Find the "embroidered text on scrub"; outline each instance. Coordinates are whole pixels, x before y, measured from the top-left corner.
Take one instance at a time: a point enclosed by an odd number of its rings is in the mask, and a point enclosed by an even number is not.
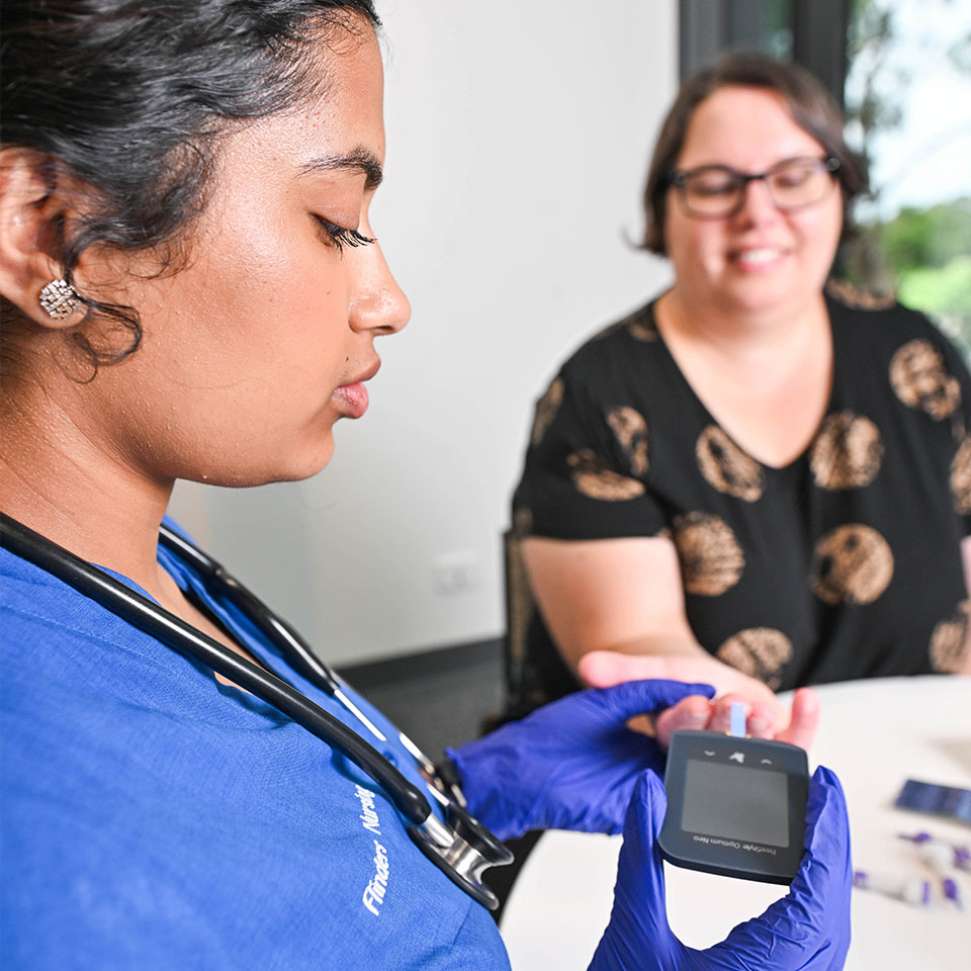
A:
[[[362,901],[367,909],[376,916],[380,916],[379,907],[383,904],[388,884],[390,872],[387,850],[380,841],[374,840],[375,854],[373,860],[375,867],[375,875],[365,888],[362,897]]]
[[[390,874],[390,869],[387,848],[376,838],[373,842],[374,850],[373,862],[376,871],[362,893],[362,904],[375,916],[380,916],[380,907],[384,902]],[[380,822],[375,806],[375,793],[362,786],[355,784],[355,793],[361,804],[361,813],[359,818],[364,829],[377,836],[381,835]]]
[[[361,803],[361,812],[360,819],[363,827],[367,830],[375,835],[380,836],[379,819],[375,807],[375,794],[371,791],[357,784],[354,791]]]

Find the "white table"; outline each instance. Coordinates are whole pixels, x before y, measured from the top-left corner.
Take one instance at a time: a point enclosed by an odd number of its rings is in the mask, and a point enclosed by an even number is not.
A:
[[[846,792],[850,815],[854,867],[915,876],[928,874],[916,860],[913,845],[897,838],[897,833],[923,831],[964,844],[971,843],[971,827],[893,808],[892,803],[906,777],[971,788],[971,677],[888,678],[819,687],[824,712],[820,730],[810,753],[810,764],[824,764],[837,771]],[[505,911],[502,928],[514,971],[568,971],[586,968],[609,917],[621,837],[555,832],[545,834],[524,866]],[[846,964],[848,971],[967,971],[971,968],[971,876],[958,878],[967,906],[963,913],[945,904],[923,910],[871,892],[853,892],[853,941]],[[686,944],[703,948],[723,939],[734,925],[761,912],[786,889],[689,871],[665,865],[670,926]]]

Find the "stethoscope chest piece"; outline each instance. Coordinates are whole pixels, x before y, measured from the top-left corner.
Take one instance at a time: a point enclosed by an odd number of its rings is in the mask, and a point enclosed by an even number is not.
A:
[[[433,813],[421,826],[408,826],[408,833],[421,851],[458,886],[489,910],[496,910],[499,905],[497,897],[483,882],[483,873],[491,867],[507,865],[513,861],[513,853],[462,807],[452,802],[446,809],[447,825],[441,823]]]

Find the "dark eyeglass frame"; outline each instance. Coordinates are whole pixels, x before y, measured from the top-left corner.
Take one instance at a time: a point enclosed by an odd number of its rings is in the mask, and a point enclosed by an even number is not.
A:
[[[678,190],[686,214],[695,219],[725,219],[738,214],[746,203],[748,184],[757,181],[765,181],[774,206],[779,210],[789,212],[815,205],[825,197],[796,205],[780,205],[773,193],[769,179],[781,170],[795,162],[811,162],[820,170],[835,178],[841,166],[840,160],[832,155],[820,158],[809,156],[797,156],[781,160],[760,173],[745,173],[726,165],[718,164],[706,165],[687,170],[671,170],[667,177],[667,186]],[[691,177],[708,172],[724,173],[733,180],[733,188],[737,195],[735,203],[724,212],[714,213],[699,212],[691,207],[687,200],[687,182]]]

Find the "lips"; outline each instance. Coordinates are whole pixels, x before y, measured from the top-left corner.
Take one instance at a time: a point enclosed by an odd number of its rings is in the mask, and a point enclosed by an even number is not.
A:
[[[729,254],[731,262],[740,268],[754,271],[771,268],[787,255],[787,250],[780,247],[766,245],[756,246],[751,246],[734,248]]]
[[[376,360],[373,364],[353,377],[348,382],[337,387],[333,393],[332,397],[346,416],[352,418],[360,418],[366,413],[369,403],[369,395],[364,383],[376,375],[381,365],[380,360]]]
[[[377,374],[381,366],[380,358],[376,360],[367,368],[349,379],[343,386],[360,383],[370,380]]]
[[[364,384],[359,382],[340,386],[333,393],[332,398],[337,401],[343,413],[349,418],[359,418],[363,416],[368,408],[369,400],[368,392]]]

